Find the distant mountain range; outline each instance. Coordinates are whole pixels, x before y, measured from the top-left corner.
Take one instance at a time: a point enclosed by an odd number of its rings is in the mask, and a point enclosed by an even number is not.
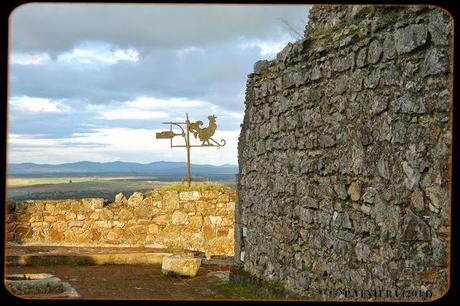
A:
[[[144,164],[140,163],[116,161],[114,162],[99,162],[79,161],[81,162],[58,164],[54,165],[50,164],[20,163],[14,163],[8,164],[8,176],[48,176],[73,175],[77,176],[86,175],[150,175],[161,177],[186,177],[186,162],[169,162],[161,161]],[[213,178],[218,177],[234,177],[238,172],[238,165],[225,164],[220,166],[216,166],[207,164],[191,164],[191,168],[192,176],[197,176]]]

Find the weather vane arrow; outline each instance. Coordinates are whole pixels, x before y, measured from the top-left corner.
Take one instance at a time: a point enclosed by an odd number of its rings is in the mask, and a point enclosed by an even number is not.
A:
[[[185,147],[187,151],[187,176],[188,186],[191,187],[190,159],[190,147],[217,147],[218,149],[226,144],[226,142],[223,138],[220,143],[215,140],[212,137],[217,129],[216,116],[208,116],[209,123],[207,127],[202,128],[203,122],[199,120],[195,122],[190,122],[188,115],[186,112],[186,122],[163,122],[163,124],[168,124],[170,128],[169,131],[164,131],[156,133],[156,139],[170,139],[170,147]],[[183,136],[186,145],[173,145],[172,139],[177,136]],[[190,140],[190,133],[192,133],[195,139],[199,139],[202,143],[199,145],[191,145]],[[180,129],[181,133],[177,133],[173,131],[173,126]]]

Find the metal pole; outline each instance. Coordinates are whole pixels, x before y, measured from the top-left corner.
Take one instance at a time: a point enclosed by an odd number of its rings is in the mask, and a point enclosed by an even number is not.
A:
[[[189,129],[190,123],[188,113],[186,113],[186,130],[187,128],[186,135],[186,140],[187,158],[187,175],[188,187],[192,186],[191,185],[191,181],[190,164],[190,140],[189,135],[190,127]]]

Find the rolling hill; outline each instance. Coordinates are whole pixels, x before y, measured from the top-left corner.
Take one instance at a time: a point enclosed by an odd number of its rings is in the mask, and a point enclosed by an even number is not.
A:
[[[8,164],[7,172],[9,176],[52,176],[71,175],[75,176],[86,175],[153,175],[159,177],[184,177],[186,173],[186,162],[169,162],[161,161],[144,164],[140,163],[116,161],[114,162],[97,162],[81,161],[72,163],[56,164],[15,163]],[[238,166],[234,165],[226,164],[218,166],[206,164],[191,164],[191,168],[192,176],[202,176],[211,178],[226,177],[234,176],[238,171]]]

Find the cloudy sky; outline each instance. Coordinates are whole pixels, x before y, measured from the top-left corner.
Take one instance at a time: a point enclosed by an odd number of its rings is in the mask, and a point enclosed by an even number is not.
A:
[[[56,164],[84,160],[104,162],[120,160],[145,163],[162,160],[173,161],[185,161],[185,150],[180,148],[169,149],[169,140],[155,140],[155,132],[165,129],[161,122],[171,120],[184,120],[187,111],[191,120],[201,120],[208,126],[207,115],[216,114],[218,127],[214,139],[227,139],[227,145],[219,150],[211,148],[192,148],[192,163],[225,164],[237,164],[237,140],[244,110],[244,96],[247,74],[251,73],[255,62],[261,59],[273,59],[286,44],[300,38],[307,23],[308,5],[260,5],[255,6],[219,5],[137,5],[43,4],[35,3],[18,7],[10,17],[9,92],[9,114],[8,161],[13,163],[28,162]],[[177,144],[183,140],[176,137]]]

